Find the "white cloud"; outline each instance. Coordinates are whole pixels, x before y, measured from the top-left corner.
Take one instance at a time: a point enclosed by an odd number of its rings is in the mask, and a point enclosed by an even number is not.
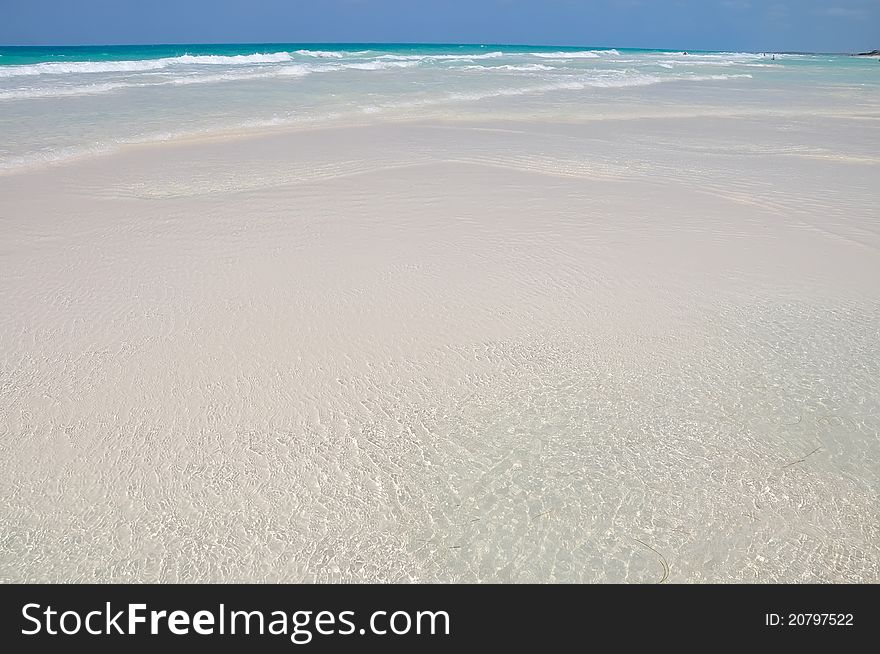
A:
[[[824,8],[815,10],[813,13],[820,15],[840,18],[857,19],[866,18],[866,12],[862,9],[837,6]]]

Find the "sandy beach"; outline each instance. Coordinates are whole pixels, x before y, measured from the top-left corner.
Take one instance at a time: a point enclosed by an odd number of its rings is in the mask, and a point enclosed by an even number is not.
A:
[[[715,106],[676,112],[672,103],[569,120],[550,115],[455,115],[295,128],[126,146],[112,153],[0,174],[0,582],[380,581],[385,582],[880,582],[880,191],[880,115],[867,100],[856,106],[748,108]]]

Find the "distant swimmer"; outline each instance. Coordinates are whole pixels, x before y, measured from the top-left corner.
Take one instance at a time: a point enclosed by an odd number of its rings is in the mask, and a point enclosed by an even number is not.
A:
[[[686,52],[681,53],[684,55],[688,55],[688,52],[684,51]]]

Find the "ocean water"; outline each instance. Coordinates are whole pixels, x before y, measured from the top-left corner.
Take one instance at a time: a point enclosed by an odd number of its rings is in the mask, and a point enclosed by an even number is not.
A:
[[[209,46],[201,45],[61,47],[0,47],[0,171],[10,171],[111,151],[125,145],[239,131],[421,118],[530,117],[589,120],[665,112],[747,111],[772,115],[778,111],[813,112],[875,106],[880,90],[880,67],[874,59],[835,55],[767,55],[760,53],[700,52],[492,45],[242,44]]]

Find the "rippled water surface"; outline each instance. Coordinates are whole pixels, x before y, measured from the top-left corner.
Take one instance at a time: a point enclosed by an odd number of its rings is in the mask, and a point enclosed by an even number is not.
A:
[[[674,94],[690,86],[705,86],[704,105],[725,94],[728,110],[752,101],[742,93],[772,87],[778,107],[814,108],[818,91],[845,97],[849,104],[869,103],[880,85],[875,60],[831,55],[791,55],[496,46],[279,45],[193,46],[38,47],[0,47],[0,170],[114,150],[124,144],[271,127],[329,125],[380,119],[508,112],[510,98],[520,98],[519,107],[538,114],[582,118],[674,103]],[[668,85],[671,99],[660,90],[647,101],[638,88]]]

